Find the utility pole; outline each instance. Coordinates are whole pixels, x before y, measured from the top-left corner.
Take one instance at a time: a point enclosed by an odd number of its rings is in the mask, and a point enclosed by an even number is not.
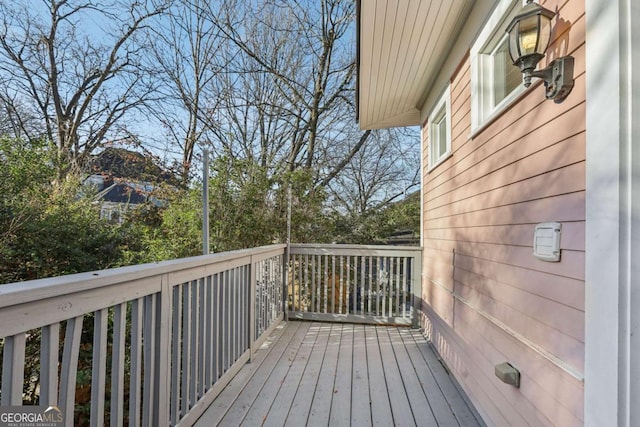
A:
[[[209,153],[207,149],[203,149],[203,169],[202,173],[203,185],[203,219],[202,224],[203,246],[203,254],[205,255],[209,254]]]

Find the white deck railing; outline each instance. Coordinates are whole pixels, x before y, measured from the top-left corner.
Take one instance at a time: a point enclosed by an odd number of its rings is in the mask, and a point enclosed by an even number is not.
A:
[[[420,248],[408,248],[329,245],[291,245],[289,267],[285,270],[286,245],[272,246],[5,285],[0,285],[0,337],[1,341],[0,406],[29,404],[59,407],[65,417],[65,425],[128,425],[133,426],[192,425],[284,317],[284,301],[288,302],[288,314],[294,318],[377,323],[415,324],[420,283]]]
[[[288,292],[289,317],[309,320],[338,321],[357,323],[375,323],[417,326],[417,315],[421,292],[421,249],[416,247],[333,245],[311,245],[297,244],[291,246]]]
[[[65,425],[120,425],[124,422],[131,426],[189,425],[193,423],[283,317],[282,305],[284,244],[261,248],[19,283],[0,286],[0,335],[3,339],[0,406],[21,405],[32,396],[32,403],[44,406],[58,406],[66,418]],[[84,412],[78,407],[86,389],[91,410]],[[28,350],[37,349],[36,354],[24,354]],[[85,385],[81,379],[90,378]]]

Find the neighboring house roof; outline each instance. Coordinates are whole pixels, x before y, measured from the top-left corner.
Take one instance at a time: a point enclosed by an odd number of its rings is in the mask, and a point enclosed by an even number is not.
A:
[[[421,125],[421,108],[427,99],[443,67],[449,69],[449,77],[466,52],[462,51],[452,55],[451,51],[455,41],[460,37],[474,38],[495,4],[496,0],[424,0],[416,1],[394,0],[379,0],[375,2],[363,2],[359,0],[357,4],[358,42],[357,102],[358,108],[358,120],[361,128],[366,129]]]
[[[99,202],[106,202],[135,205],[150,202],[159,207],[163,206],[164,202],[156,198],[152,193],[155,188],[151,183],[141,182],[141,183],[120,179],[115,179],[98,175],[92,175],[85,180],[85,184],[94,186],[98,191],[94,199]]]

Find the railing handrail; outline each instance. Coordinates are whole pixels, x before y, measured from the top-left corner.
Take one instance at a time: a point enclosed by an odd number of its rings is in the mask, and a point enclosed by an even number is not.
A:
[[[8,307],[93,289],[97,289],[125,282],[138,280],[150,277],[223,262],[246,256],[258,256],[276,251],[282,250],[286,247],[285,243],[265,246],[192,257],[115,268],[26,281],[7,284],[0,284],[0,308]]]
[[[291,246],[292,250],[311,249],[322,250],[327,249],[332,251],[346,250],[365,251],[369,254],[371,251],[392,252],[404,251],[417,252],[421,252],[422,248],[418,246],[398,245],[368,245],[346,244],[321,244],[299,243],[292,243]]]

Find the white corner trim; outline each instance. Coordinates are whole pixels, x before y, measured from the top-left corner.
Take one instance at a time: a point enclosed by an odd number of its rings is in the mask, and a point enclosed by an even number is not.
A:
[[[586,124],[586,198],[585,345],[585,426],[592,427],[607,425],[616,426],[640,425],[640,408],[637,402],[640,391],[640,336],[640,224],[640,191],[637,180],[640,173],[640,124],[637,119],[640,112],[640,52],[637,47],[640,42],[640,33],[632,26],[630,17],[640,16],[640,6],[636,0],[586,0]]]

